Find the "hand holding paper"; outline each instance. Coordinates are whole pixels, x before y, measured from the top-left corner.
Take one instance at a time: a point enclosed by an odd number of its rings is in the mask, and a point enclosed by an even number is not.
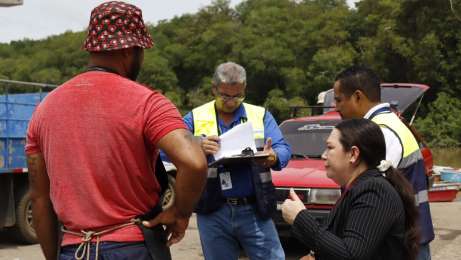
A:
[[[253,128],[251,122],[247,122],[242,124],[241,124],[234,127],[219,137],[220,143],[220,148],[214,156],[215,160],[218,160],[224,157],[230,157],[241,154],[242,150],[248,147],[252,149],[256,153],[256,147],[253,135]]]
[[[269,155],[265,158],[264,158],[256,160],[256,163],[264,167],[269,168],[273,166],[277,161],[277,157],[275,152],[272,148],[272,139],[270,138],[268,138],[264,146],[264,148],[263,153]]]

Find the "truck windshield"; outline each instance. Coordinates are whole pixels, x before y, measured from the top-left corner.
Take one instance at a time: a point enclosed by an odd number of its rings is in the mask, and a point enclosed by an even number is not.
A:
[[[304,157],[320,158],[326,147],[326,140],[334,127],[339,121],[329,121],[327,124],[319,122],[320,123],[310,122],[299,122],[293,121],[283,123],[280,127],[285,139],[290,145],[292,150],[292,154],[298,157]]]

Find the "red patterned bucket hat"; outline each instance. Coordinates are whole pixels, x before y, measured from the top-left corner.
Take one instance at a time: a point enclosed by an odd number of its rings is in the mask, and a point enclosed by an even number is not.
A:
[[[87,37],[84,43],[83,49],[92,52],[107,51],[123,49],[133,47],[149,48],[153,46],[153,41],[144,23],[142,16],[142,11],[136,6],[119,1],[111,1],[102,4],[94,8],[91,14]]]

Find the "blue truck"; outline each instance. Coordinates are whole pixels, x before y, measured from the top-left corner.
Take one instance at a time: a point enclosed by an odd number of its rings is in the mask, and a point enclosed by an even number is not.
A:
[[[37,105],[46,95],[51,90],[56,86],[48,84],[32,83],[7,80],[0,80],[0,229],[4,229],[16,237],[16,239],[25,243],[36,243],[36,235],[32,225],[32,208],[29,194],[28,177],[28,172],[24,150],[27,127],[32,114]]]

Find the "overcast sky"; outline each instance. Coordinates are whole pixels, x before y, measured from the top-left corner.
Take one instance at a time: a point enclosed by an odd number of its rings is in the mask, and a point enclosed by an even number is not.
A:
[[[34,39],[41,39],[51,35],[59,34],[68,30],[75,31],[80,31],[86,28],[91,10],[97,5],[106,1],[100,0],[23,0],[24,4],[22,6],[8,7],[0,7],[0,43],[7,43],[13,40],[20,40],[25,38]],[[149,22],[154,24],[160,20],[172,18],[187,13],[196,13],[200,8],[210,4],[213,0],[125,0],[143,9],[144,22]],[[231,0],[231,5],[234,6],[243,0]],[[348,0],[348,2],[354,2],[354,0]]]

